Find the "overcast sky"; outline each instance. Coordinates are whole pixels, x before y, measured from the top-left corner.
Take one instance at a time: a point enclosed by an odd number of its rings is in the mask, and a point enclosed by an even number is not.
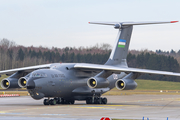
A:
[[[61,48],[67,46],[71,47],[88,46],[92,46],[98,43],[108,43],[113,45],[115,39],[118,32],[119,31],[110,26],[105,26],[88,24],[88,22],[93,21],[104,21],[108,22],[115,21],[119,22],[130,21],[165,21],[180,20],[180,0],[0,0],[0,39],[5,38],[15,41],[17,44],[27,46],[39,46],[52,47],[52,46]],[[133,33],[131,38],[130,49],[139,49],[137,50],[146,49],[152,50],[154,51],[158,49],[168,51],[172,49],[176,50],[176,51],[180,49],[180,22],[175,24],[148,25],[142,26],[134,26]]]

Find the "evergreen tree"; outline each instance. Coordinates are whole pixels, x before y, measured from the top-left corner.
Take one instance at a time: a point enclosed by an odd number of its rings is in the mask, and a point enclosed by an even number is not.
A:
[[[24,53],[22,49],[20,48],[18,51],[18,59],[21,61],[25,60],[24,59]]]

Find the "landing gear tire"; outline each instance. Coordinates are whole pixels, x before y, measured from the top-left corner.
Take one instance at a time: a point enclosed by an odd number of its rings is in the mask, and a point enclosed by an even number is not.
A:
[[[75,102],[75,100],[66,100],[62,98],[55,98],[58,105],[59,104],[74,104]]]
[[[49,101],[50,105],[56,105],[56,99],[52,99]]]
[[[87,99],[86,102],[86,104],[92,104],[92,99]]]
[[[57,104],[61,104],[62,100],[61,98],[56,98],[56,100]]]
[[[63,99],[62,102],[62,104],[70,104],[69,101]]]
[[[95,97],[94,100],[94,104],[100,104],[99,99],[100,98]]]
[[[102,98],[102,104],[107,104],[107,98]]]
[[[49,105],[49,100],[48,99],[44,99],[44,103],[43,101],[44,105]]]
[[[75,100],[71,100],[70,103],[70,104],[74,104],[75,102]]]
[[[74,104],[75,102],[75,100],[64,100],[63,104]]]
[[[90,97],[90,99],[89,97],[86,101],[86,104],[94,104],[93,100],[94,99]],[[94,100],[95,102],[95,99]]]

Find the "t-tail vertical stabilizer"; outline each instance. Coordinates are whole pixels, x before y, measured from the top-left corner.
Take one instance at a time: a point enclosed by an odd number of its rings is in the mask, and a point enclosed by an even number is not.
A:
[[[177,21],[164,21],[160,22],[88,22],[91,24],[109,25],[115,26],[114,27],[115,29],[119,29],[119,31],[116,39],[110,56],[108,60],[105,64],[106,65],[111,65],[115,66],[128,67],[126,61],[126,59],[128,52],[131,36],[133,28],[133,25],[139,25],[156,24],[172,23],[179,22]]]

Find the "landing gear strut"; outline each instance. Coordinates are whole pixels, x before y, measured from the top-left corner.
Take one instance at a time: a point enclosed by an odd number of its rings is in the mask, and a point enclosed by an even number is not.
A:
[[[91,97],[86,100],[86,104],[107,104],[107,98],[97,97]]]
[[[45,99],[44,98],[44,103],[43,101],[44,105],[50,105],[63,104],[74,104],[75,102],[75,100],[66,100],[62,98],[57,97],[59,98],[49,99],[51,98]]]

